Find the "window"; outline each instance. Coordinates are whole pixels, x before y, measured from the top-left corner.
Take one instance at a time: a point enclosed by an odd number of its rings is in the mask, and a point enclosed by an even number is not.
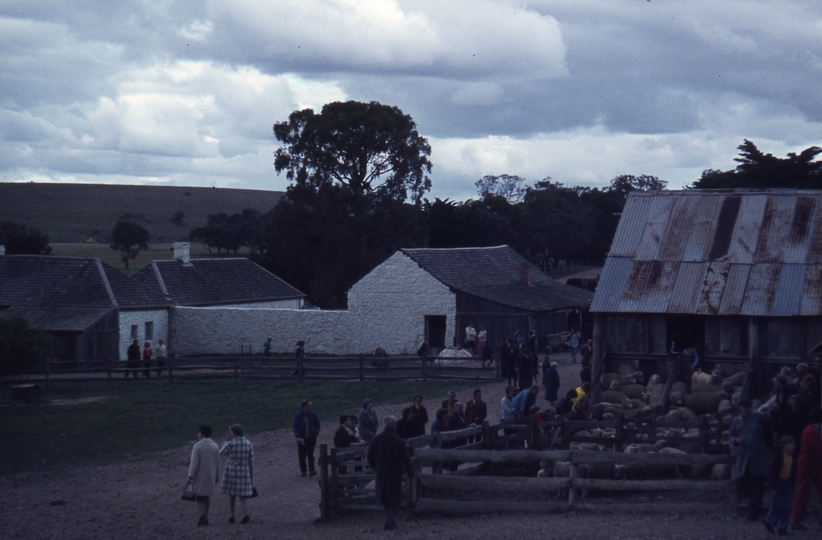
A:
[[[133,340],[138,339],[138,326],[136,325],[131,325],[131,339]]]
[[[151,321],[147,321],[149,322],[145,322],[145,339],[148,340],[152,340],[153,338],[153,322]]]

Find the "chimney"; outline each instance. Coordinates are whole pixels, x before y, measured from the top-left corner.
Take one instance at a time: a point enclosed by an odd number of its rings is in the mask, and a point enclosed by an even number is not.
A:
[[[525,283],[531,285],[532,265],[528,262],[523,262],[520,266],[520,280]]]
[[[183,264],[183,266],[192,266],[190,262],[190,242],[173,242],[174,256],[174,260],[180,260]]]

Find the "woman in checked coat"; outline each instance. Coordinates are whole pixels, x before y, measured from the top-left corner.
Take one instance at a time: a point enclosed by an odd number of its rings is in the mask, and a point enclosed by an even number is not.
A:
[[[244,516],[240,523],[247,523],[251,520],[247,511],[246,498],[253,496],[253,449],[251,444],[243,435],[243,430],[240,425],[236,424],[231,426],[225,442],[220,450],[220,455],[227,457],[220,493],[230,495],[230,514],[229,523],[235,523],[235,499],[239,496]]]

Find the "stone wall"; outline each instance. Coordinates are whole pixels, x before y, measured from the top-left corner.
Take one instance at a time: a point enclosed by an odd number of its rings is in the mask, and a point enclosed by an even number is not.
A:
[[[119,349],[120,351],[119,358],[124,361],[127,357],[127,348],[133,341],[131,329],[132,325],[137,325],[137,338],[141,351],[146,340],[151,343],[153,349],[161,338],[168,344],[168,331],[169,315],[168,310],[162,309],[160,310],[120,310],[119,315],[120,339]],[[147,338],[145,334],[146,326],[145,322],[151,322],[153,327],[152,337]]]
[[[424,338],[425,315],[445,315],[447,322],[446,342],[453,340],[455,316],[455,294],[401,252],[397,252],[350,289],[348,310],[266,309],[252,308],[206,308],[176,307],[173,312],[170,352],[184,356],[198,354],[234,354],[250,346],[253,353],[260,353],[268,336],[272,338],[272,353],[292,353],[298,339],[307,341],[306,350],[308,354],[370,354],[378,347],[383,347],[390,354],[413,354]]]

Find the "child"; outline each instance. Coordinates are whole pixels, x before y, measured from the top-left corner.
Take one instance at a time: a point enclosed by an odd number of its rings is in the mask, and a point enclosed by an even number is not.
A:
[[[772,492],[771,506],[763,521],[765,527],[771,534],[775,534],[775,526],[781,536],[787,533],[787,529],[791,513],[793,496],[792,491],[793,482],[796,474],[796,469],[793,457],[795,446],[795,439],[791,436],[785,436],[780,439],[781,451],[774,454],[772,458],[768,475],[768,484]]]

